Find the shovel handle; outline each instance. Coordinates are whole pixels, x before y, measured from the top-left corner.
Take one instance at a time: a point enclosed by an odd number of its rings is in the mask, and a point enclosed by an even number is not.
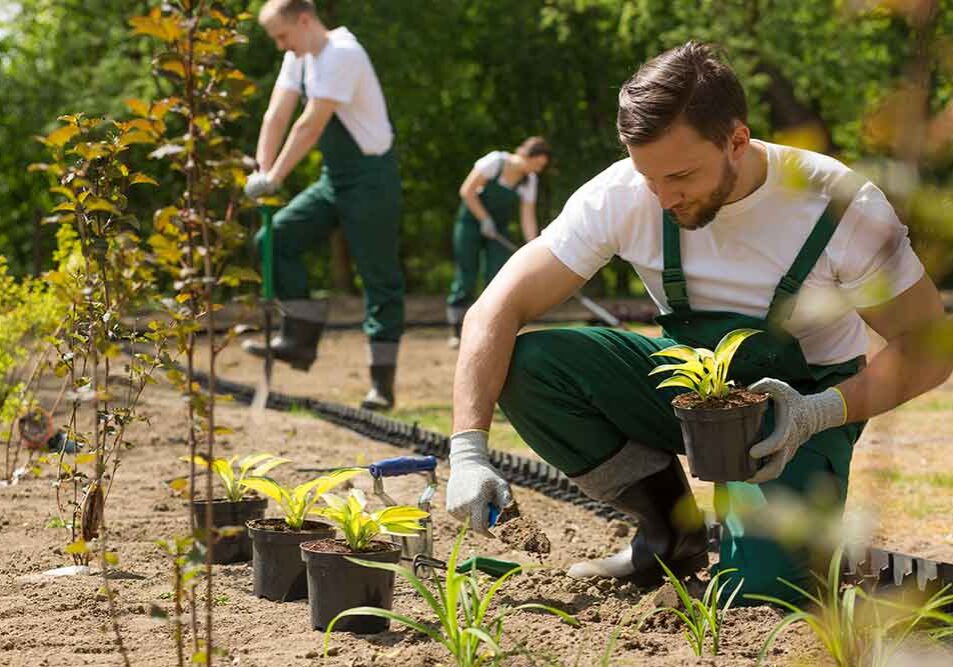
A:
[[[376,478],[399,476],[412,473],[433,471],[436,467],[437,459],[433,456],[426,456],[424,457],[397,457],[378,461],[369,465],[368,469],[371,475]]]
[[[262,295],[265,301],[269,301],[275,298],[273,279],[273,230],[272,219],[273,209],[269,206],[261,206],[259,209],[263,229],[262,260]]]

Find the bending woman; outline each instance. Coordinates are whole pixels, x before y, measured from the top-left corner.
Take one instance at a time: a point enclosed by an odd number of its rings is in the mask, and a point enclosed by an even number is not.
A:
[[[536,218],[537,176],[548,164],[551,152],[549,144],[541,137],[529,137],[514,152],[494,151],[477,160],[460,188],[461,203],[454,226],[453,237],[455,264],[455,276],[447,302],[447,319],[453,330],[448,344],[457,348],[464,315],[467,309],[474,302],[481,263],[483,268],[484,284],[488,284],[513,252],[499,241],[500,237],[513,244],[508,228],[518,214],[524,241],[530,241],[538,235],[538,226]]]

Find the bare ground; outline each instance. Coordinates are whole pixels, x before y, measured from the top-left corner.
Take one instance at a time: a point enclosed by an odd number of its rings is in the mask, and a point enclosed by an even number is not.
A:
[[[505,664],[598,665],[614,630],[619,629],[611,665],[753,664],[768,632],[782,615],[764,606],[730,613],[720,657],[695,659],[674,623],[661,619],[638,631],[634,624],[655,602],[625,583],[573,581],[560,574],[573,560],[605,554],[625,543],[626,528],[520,488],[515,489],[523,514],[539,520],[552,545],[545,569],[516,577],[504,588],[500,602],[544,601],[577,615],[582,627],[572,629],[549,616],[520,612],[508,624],[505,647],[532,654],[514,657]],[[45,527],[56,510],[49,472],[0,491],[0,665],[122,665],[107,619],[106,604],[97,594],[101,581],[97,576],[42,580],[28,576],[71,562],[62,550],[68,538],[65,530]],[[120,624],[132,665],[173,665],[176,657],[169,627],[149,619],[151,604],[170,608],[171,566],[154,541],[188,531],[186,507],[160,482],[183,473],[184,423],[181,400],[167,388],[155,388],[146,401],[153,423],[135,433],[136,448],[127,453],[108,502],[106,516],[121,570],[134,577],[112,581],[118,595]],[[874,512],[874,541],[890,548],[953,561],[953,486],[948,458],[953,438],[953,382],[947,385],[872,423],[855,453],[849,513]],[[311,631],[305,602],[279,604],[252,597],[250,565],[215,566],[216,641],[230,653],[219,665],[448,665],[447,653],[415,633],[398,627],[378,636],[334,635],[334,656],[321,659],[321,633]],[[396,455],[402,452],[303,415],[270,412],[257,416],[242,406],[228,405],[220,409],[220,421],[236,431],[221,440],[220,454],[271,451],[302,463],[329,466]],[[443,330],[418,329],[409,333],[402,348],[398,388],[401,413],[423,421],[445,419],[455,352],[445,347]],[[364,341],[357,332],[330,332],[322,346],[321,359],[308,375],[277,368],[276,387],[283,391],[355,404],[366,389]],[[801,628],[784,632],[768,664],[783,665],[824,664],[818,647]],[[446,556],[457,526],[442,510],[447,467],[438,468],[441,487],[435,502],[436,556]],[[255,382],[258,371],[234,345],[222,356],[222,374],[232,379]],[[510,551],[499,541],[468,535],[464,551],[535,563],[525,554]],[[409,587],[399,583],[394,608],[411,616],[428,619],[427,610]],[[399,478],[386,486],[389,494],[411,503],[421,487],[418,478]],[[303,481],[307,476],[285,467],[277,475],[286,481]],[[511,448],[521,447],[513,433],[500,438]],[[706,484],[698,484],[700,498],[711,498]]]

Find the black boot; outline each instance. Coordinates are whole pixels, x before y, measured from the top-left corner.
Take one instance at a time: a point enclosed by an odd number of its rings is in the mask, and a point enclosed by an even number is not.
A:
[[[396,365],[372,365],[370,368],[371,388],[361,404],[362,408],[376,411],[392,409],[394,403],[394,388]]]
[[[679,577],[695,573],[708,566],[708,538],[703,516],[695,502],[680,462],[673,456],[669,465],[662,470],[636,482],[608,503],[638,520],[638,531],[629,546],[611,557],[574,564],[567,573],[572,577],[610,576],[628,579],[640,587],[658,586],[664,580],[664,573],[656,559],[656,555]]]
[[[317,346],[324,328],[327,316],[327,302],[323,300],[301,300],[280,302],[283,315],[279,333],[271,339],[271,349],[274,359],[288,363],[295,369],[305,371],[309,370],[317,355]],[[266,345],[258,341],[245,341],[242,346],[245,351],[259,358],[265,358],[267,354]]]

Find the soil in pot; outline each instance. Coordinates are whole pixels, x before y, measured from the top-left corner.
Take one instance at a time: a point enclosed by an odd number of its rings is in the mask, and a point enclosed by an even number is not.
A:
[[[300,531],[291,530],[281,518],[253,519],[246,524],[252,542],[253,558],[253,591],[256,596],[276,601],[289,601],[306,598],[308,594],[307,576],[300,552],[300,544],[311,540],[333,537],[334,532],[332,526],[318,521],[305,521]]]
[[[241,529],[238,533],[218,537],[213,548],[213,563],[224,564],[248,561],[252,559],[252,543],[245,529],[246,521],[263,518],[267,505],[267,498],[249,497],[236,502],[225,499],[215,499],[210,502],[206,500],[197,500],[192,503],[192,510],[199,530],[205,527],[206,512],[211,511],[211,517],[214,528],[237,527]]]
[[[300,544],[300,557],[307,570],[307,585],[312,628],[316,630],[325,630],[335,616],[346,609],[362,606],[370,606],[388,610],[392,608],[395,576],[393,572],[362,566],[347,560],[348,556],[374,561],[397,564],[400,559],[400,547],[389,542],[375,541],[370,543],[368,551],[357,553],[352,551],[341,541],[330,539],[321,539]],[[334,625],[334,630],[366,634],[382,632],[389,627],[389,619],[362,615],[342,618]]]
[[[768,406],[768,395],[736,388],[724,399],[710,398],[703,401],[694,392],[678,395],[672,402],[675,413],[679,419],[691,474],[698,479],[716,482],[748,480],[760,467],[761,461],[748,455],[750,448],[764,436],[764,419]]]

